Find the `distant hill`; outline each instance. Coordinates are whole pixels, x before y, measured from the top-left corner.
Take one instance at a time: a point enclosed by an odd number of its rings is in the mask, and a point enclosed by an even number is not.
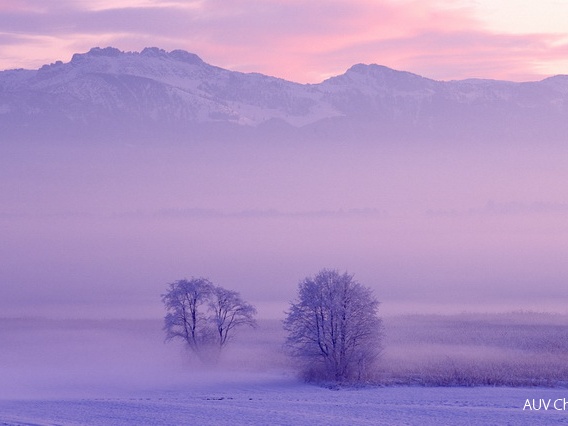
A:
[[[169,52],[156,48],[147,48],[139,52],[123,52],[111,47],[95,48],[84,54],[75,54],[69,63],[56,62],[36,70],[9,70],[0,72],[0,125],[2,137],[16,139],[45,138],[154,138],[160,136],[187,139],[206,136],[224,138],[239,135],[293,135],[298,138],[344,138],[356,136],[375,139],[383,137],[410,138],[477,139],[484,138],[541,138],[563,140],[568,133],[568,76],[557,76],[538,82],[518,83],[488,80],[438,81],[377,65],[354,65],[344,74],[316,84],[300,84],[260,74],[235,72],[207,64],[194,54],[179,50]]]

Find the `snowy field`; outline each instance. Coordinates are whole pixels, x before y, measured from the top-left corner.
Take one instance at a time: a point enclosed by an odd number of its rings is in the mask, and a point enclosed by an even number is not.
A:
[[[175,425],[179,424],[230,425],[250,424],[411,425],[469,424],[474,425],[535,425],[568,424],[568,402],[564,411],[564,399],[568,399],[568,387],[456,387],[397,385],[334,389],[305,384],[297,378],[281,348],[283,334],[277,321],[262,321],[258,330],[243,332],[230,350],[226,352],[220,366],[205,368],[193,362],[179,345],[163,343],[160,321],[91,321],[20,319],[0,319],[0,425]],[[423,372],[432,360],[424,354],[429,351],[436,358],[434,333],[425,333],[434,324],[441,329],[445,320],[445,331],[440,331],[447,354],[441,357],[451,366],[456,364],[457,354],[471,363],[471,352],[479,355],[481,365],[490,365],[489,361],[514,352],[514,339],[499,339],[503,333],[532,328],[522,324],[526,316],[475,318],[459,317],[464,322],[429,316],[397,318],[385,321],[386,331],[391,330],[384,356],[385,378],[401,377],[400,363],[411,364],[410,371],[415,375],[421,359]],[[537,317],[529,320],[536,329],[556,330],[551,323],[564,321],[564,317]],[[476,336],[490,323],[492,331],[484,331],[485,339],[474,351],[467,335]],[[527,400],[541,406],[539,411],[525,407]],[[529,360],[536,354],[536,348],[525,349]],[[473,321],[478,333],[466,331]],[[462,332],[458,339],[452,328],[457,326]],[[410,327],[415,333],[403,341]],[[416,325],[416,320],[425,325],[423,332]],[[416,341],[414,350],[408,345]]]
[[[237,425],[244,424],[273,425],[439,425],[443,424],[464,425],[544,425],[568,423],[568,411],[555,411],[552,406],[546,411],[522,411],[526,398],[564,399],[568,394],[567,390],[498,388],[450,388],[394,387],[353,390],[330,390],[303,384],[289,378],[264,376],[248,376],[240,380],[161,391],[150,391],[129,395],[110,397],[74,398],[13,401],[0,401],[0,424],[17,425],[181,425],[185,424],[204,425]]]

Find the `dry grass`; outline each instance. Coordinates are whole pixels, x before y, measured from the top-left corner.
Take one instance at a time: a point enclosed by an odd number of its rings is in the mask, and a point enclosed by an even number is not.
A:
[[[439,386],[566,386],[568,382],[568,316],[562,315],[520,312],[508,314],[464,314],[447,316],[431,315],[413,315],[385,318],[385,350],[379,374],[379,381],[384,384]]]

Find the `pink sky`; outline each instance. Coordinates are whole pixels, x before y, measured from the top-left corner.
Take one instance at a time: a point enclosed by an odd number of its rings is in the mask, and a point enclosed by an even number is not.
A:
[[[198,54],[207,62],[233,70],[262,73],[304,83],[321,81],[330,76],[340,74],[355,63],[375,63],[414,72],[435,79],[448,80],[474,77],[516,80],[535,80],[551,75],[568,73],[568,2],[516,0],[489,1],[484,0],[312,0],[308,2],[295,0],[85,0],[4,0],[0,5],[0,69],[33,68],[59,60],[68,61],[73,53],[88,51],[92,47],[113,46],[126,51],[138,51],[151,45],[168,50],[183,49]]]

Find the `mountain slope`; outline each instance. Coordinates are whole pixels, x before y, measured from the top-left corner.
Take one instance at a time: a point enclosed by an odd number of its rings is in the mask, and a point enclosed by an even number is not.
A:
[[[558,76],[538,82],[518,83],[484,80],[471,80],[442,82],[376,65],[355,65],[344,74],[318,84],[304,85],[254,73],[248,74],[227,70],[207,64],[194,54],[179,50],[169,52],[156,48],[147,48],[140,52],[124,52],[110,48],[92,48],[88,53],[74,55],[69,63],[56,62],[36,70],[13,70],[0,72],[0,122],[4,135],[14,137],[24,134],[29,138],[47,133],[79,137],[86,134],[99,134],[106,137],[139,132],[159,134],[164,131],[181,134],[202,126],[223,128],[268,127],[282,131],[282,126],[308,129],[319,134],[347,135],[355,131],[367,135],[383,132],[388,135],[413,138],[422,136],[479,138],[491,135],[502,137],[544,136],[550,138],[563,138],[568,128],[568,77]]]

